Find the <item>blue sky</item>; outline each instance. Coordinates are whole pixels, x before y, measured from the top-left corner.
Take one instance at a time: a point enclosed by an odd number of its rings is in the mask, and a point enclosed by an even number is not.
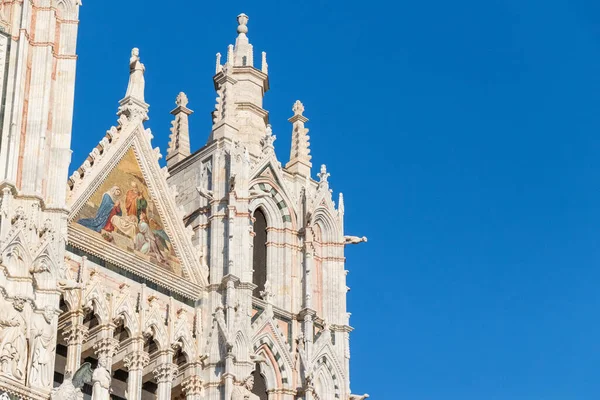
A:
[[[347,249],[349,308],[352,313],[352,391],[371,394],[372,398],[423,400],[586,400],[600,397],[600,268],[600,2],[589,0],[536,0],[304,1],[219,2],[134,0],[109,2],[87,0],[81,10],[72,169],[78,166],[116,119],[117,104],[125,92],[130,48],[138,46],[146,67],[147,97],[155,143],[165,154],[175,96],[183,89],[190,99],[192,148],[202,147],[209,133],[215,96],[212,81],[216,52],[224,53],[236,34],[235,17],[242,11],[250,16],[249,37],[257,53],[268,52],[271,89],[265,101],[277,139],[276,150],[283,163],[289,156],[291,106],[297,98],[305,102],[315,173],[321,163],[327,163],[334,191],[345,193],[347,234],[369,236],[369,243]]]

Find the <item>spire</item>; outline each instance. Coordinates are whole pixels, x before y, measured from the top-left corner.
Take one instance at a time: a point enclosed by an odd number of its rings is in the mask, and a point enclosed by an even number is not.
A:
[[[237,30],[238,35],[236,39],[234,53],[235,53],[234,64],[236,66],[253,66],[253,48],[249,41],[247,36],[248,30],[247,25],[249,18],[246,14],[242,13],[237,18],[238,25]]]
[[[139,48],[133,48],[131,53],[130,64],[130,75],[127,89],[125,97],[119,102],[120,106],[117,115],[124,115],[130,119],[136,116],[141,116],[144,121],[148,119],[147,113],[149,106],[145,101],[145,78],[144,80],[145,66],[140,62]]]
[[[213,79],[217,96],[214,110],[212,114],[213,124],[209,142],[226,138],[240,142],[247,148],[250,154],[258,157],[262,152],[262,140],[266,132],[266,128],[269,123],[269,114],[263,107],[263,99],[265,94],[269,89],[269,82],[267,73],[268,67],[266,60],[266,54],[262,54],[262,64],[261,69],[255,68],[253,58],[253,48],[248,39],[248,17],[245,13],[237,16],[237,36],[234,45],[229,45],[226,54],[216,57],[215,75]]]
[[[290,161],[286,164],[286,168],[289,172],[298,174],[304,176],[310,177],[310,175],[312,164],[310,161],[312,157],[310,154],[310,147],[308,132],[310,131],[303,126],[309,120],[303,116],[304,108],[303,104],[298,99],[295,103],[292,109],[295,114],[289,120],[293,125],[292,144],[290,157]]]
[[[188,99],[185,93],[181,92],[177,97],[176,102],[177,107],[170,113],[176,117],[172,123],[172,125],[169,146],[166,159],[167,165],[169,167],[177,163],[187,157],[191,154],[190,149],[189,126],[188,117],[194,112],[187,108]]]

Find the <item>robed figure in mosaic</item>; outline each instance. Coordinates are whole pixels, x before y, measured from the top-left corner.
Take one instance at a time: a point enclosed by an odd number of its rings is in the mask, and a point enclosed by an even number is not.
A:
[[[121,194],[121,190],[118,186],[114,186],[108,191],[104,193],[101,203],[94,218],[79,219],[78,223],[97,232],[101,232],[103,229],[109,231],[114,230],[111,220],[114,215],[121,216],[122,214],[119,198]]]

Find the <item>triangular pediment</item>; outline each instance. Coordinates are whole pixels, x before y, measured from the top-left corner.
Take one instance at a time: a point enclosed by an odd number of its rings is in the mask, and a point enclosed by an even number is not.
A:
[[[284,188],[282,176],[278,168],[275,168],[273,162],[277,161],[272,158],[268,158],[261,161],[254,169],[251,175],[251,180],[255,180],[261,178],[269,180],[277,184],[280,188]]]
[[[134,149],[130,147],[115,167],[82,206],[72,222],[93,232],[110,244],[122,248],[159,267],[167,270],[179,276],[183,276],[181,262],[174,249],[172,239],[165,229],[165,224],[156,204],[156,200],[151,194],[137,159]]]
[[[80,250],[106,261],[107,265],[116,266],[143,277],[171,290],[191,296],[198,291],[197,285],[206,285],[206,275],[196,258],[197,252],[191,241],[192,232],[184,226],[180,211],[176,207],[173,191],[167,186],[165,170],[159,167],[159,149],[152,149],[150,141],[152,136],[149,130],[144,130],[141,122],[135,123],[126,121],[119,131],[113,128],[110,143],[105,140],[102,153],[96,151],[89,154],[96,157],[93,164],[88,161],[80,182],[74,185],[69,200],[71,211],[69,227],[69,243]]]

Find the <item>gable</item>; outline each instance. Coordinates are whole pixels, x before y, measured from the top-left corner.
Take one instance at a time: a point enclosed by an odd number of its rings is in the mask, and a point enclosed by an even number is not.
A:
[[[134,150],[130,147],[122,158],[96,190],[83,205],[71,223],[76,224],[104,241],[109,245],[115,246],[132,253],[137,257],[147,261],[178,276],[183,276],[181,263],[175,252],[171,238],[167,233],[156,203],[150,194],[148,186],[135,155]]]

